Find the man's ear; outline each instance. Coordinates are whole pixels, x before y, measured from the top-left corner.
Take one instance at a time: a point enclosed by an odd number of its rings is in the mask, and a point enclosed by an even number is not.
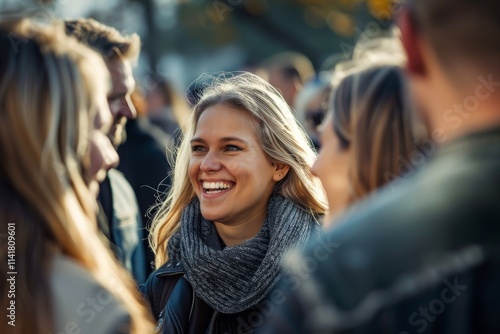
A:
[[[280,163],[273,163],[272,165],[274,168],[273,180],[277,182],[281,181],[287,174],[290,168],[290,166],[286,164]]]
[[[400,26],[402,43],[406,53],[407,59],[407,71],[413,75],[425,75],[425,68],[422,55],[421,44],[419,37],[419,32],[414,18],[408,9],[404,9],[398,19],[398,26]]]

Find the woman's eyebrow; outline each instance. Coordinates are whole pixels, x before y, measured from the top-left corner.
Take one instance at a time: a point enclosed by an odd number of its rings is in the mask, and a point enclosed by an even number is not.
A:
[[[246,145],[248,145],[248,142],[243,139],[238,137],[228,136],[229,137],[225,137],[221,138],[222,143],[223,142],[236,141]]]
[[[196,142],[200,142],[205,143],[205,142],[202,138],[198,137],[195,137],[190,140],[191,143]]]
[[[220,139],[221,142],[225,142],[236,141],[246,145],[248,145],[248,142],[243,139],[238,137],[228,136],[229,137],[224,137]],[[195,137],[190,140],[191,143],[196,142],[200,142],[204,143],[206,142],[203,138],[199,137]]]

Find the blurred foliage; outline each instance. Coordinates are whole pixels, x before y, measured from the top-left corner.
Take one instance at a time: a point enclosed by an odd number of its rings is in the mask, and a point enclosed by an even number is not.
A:
[[[227,46],[233,46],[245,55],[244,63],[256,63],[273,54],[282,51],[296,51],[307,55],[318,69],[329,56],[340,54],[347,57],[357,38],[369,27],[387,27],[395,11],[395,0],[119,0],[109,11],[93,10],[89,15],[128,33],[142,27],[141,35],[144,42],[143,52],[148,58],[149,65],[154,69],[164,54],[174,53],[192,58],[201,57],[206,53],[213,53]],[[15,1],[30,1],[47,6],[61,4],[68,4],[70,0],[11,0]]]
[[[391,0],[192,0],[190,1],[181,1],[178,6],[178,24],[168,31],[161,32],[161,36],[168,36],[166,41],[160,45],[156,45],[161,53],[174,50],[189,54],[199,54],[201,50],[213,50],[226,45],[237,45],[247,54],[247,62],[252,63],[257,62],[274,53],[286,50],[298,51],[309,57],[317,67],[329,56],[343,51],[341,43],[353,44],[356,37],[362,33],[368,22],[374,21],[382,27],[386,26],[391,17]]]

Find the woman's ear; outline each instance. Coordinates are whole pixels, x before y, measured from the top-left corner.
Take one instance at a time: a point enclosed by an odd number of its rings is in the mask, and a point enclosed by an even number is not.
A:
[[[281,181],[287,174],[290,168],[290,166],[286,164],[280,163],[272,163],[272,165],[274,168],[273,180],[277,182]]]

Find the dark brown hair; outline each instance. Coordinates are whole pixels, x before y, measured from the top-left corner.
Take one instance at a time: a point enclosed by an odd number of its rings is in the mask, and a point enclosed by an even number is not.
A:
[[[105,25],[92,19],[79,19],[77,20],[68,20],[64,22],[67,35],[75,37],[80,42],[92,48],[103,56],[106,61],[114,60],[118,57],[123,57],[132,62],[136,60],[140,52],[141,44],[138,34],[123,35],[115,29]]]
[[[457,61],[464,61],[472,62],[475,66],[483,68],[491,72],[493,70],[500,71],[500,65],[498,61],[500,54],[500,8],[500,2],[496,0],[412,0],[407,5],[410,9],[415,23],[419,29],[429,41],[445,69],[452,73],[456,71],[456,66],[464,66]]]

